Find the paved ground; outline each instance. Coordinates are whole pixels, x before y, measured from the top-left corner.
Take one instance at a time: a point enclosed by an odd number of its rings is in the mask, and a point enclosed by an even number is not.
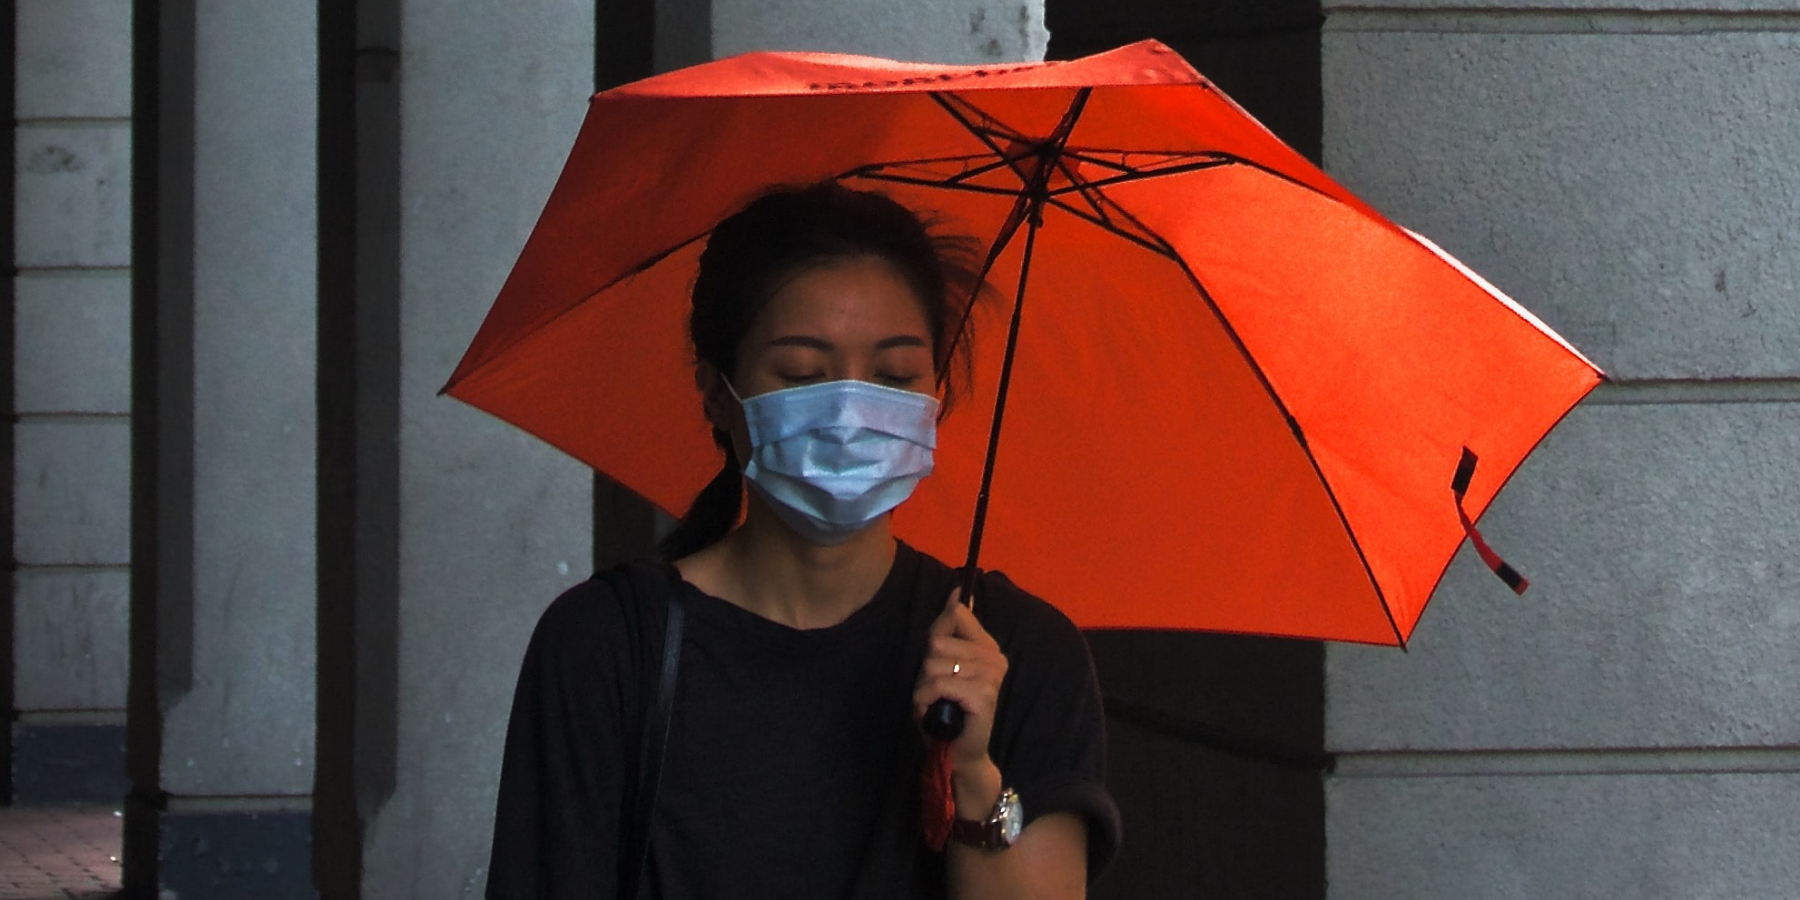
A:
[[[119,858],[122,821],[113,809],[100,807],[0,807],[0,900],[97,900],[111,896],[120,886]]]

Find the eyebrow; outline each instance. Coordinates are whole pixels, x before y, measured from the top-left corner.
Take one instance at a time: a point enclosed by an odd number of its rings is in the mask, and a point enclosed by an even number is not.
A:
[[[774,338],[769,342],[769,346],[794,346],[810,348],[825,352],[829,352],[835,348],[833,344],[823,339],[805,335],[787,335]],[[876,350],[884,350],[897,347],[928,347],[928,342],[922,338],[914,335],[897,335],[880,340],[875,346]]]

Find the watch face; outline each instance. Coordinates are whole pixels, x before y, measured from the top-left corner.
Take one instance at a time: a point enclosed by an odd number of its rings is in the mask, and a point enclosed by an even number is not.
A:
[[[1023,811],[1017,794],[1009,789],[1003,792],[998,805],[997,814],[999,829],[1005,845],[1009,846],[1016,842],[1021,833],[1023,825]]]

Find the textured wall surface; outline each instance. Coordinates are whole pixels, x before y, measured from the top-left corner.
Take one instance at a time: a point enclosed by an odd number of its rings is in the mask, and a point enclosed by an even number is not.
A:
[[[1490,511],[1484,534],[1534,581],[1532,591],[1517,599],[1466,551],[1447,577],[1406,654],[1348,645],[1328,652],[1330,739],[1337,750],[1504,748],[1793,746],[1800,740],[1800,562],[1800,522],[1782,512],[1800,504],[1800,403],[1586,405],[1576,410],[1518,473]]]
[[[1518,473],[1482,522],[1488,537],[1535,585],[1515,599],[1466,552],[1450,569],[1407,654],[1337,646],[1327,652],[1327,741],[1341,761],[1328,786],[1328,873],[1332,898],[1608,896],[1671,897],[1791,896],[1800,880],[1790,813],[1800,789],[1800,569],[1793,561],[1800,534],[1789,511],[1800,498],[1800,295],[1800,256],[1790,239],[1800,190],[1796,95],[1800,7],[1790,2],[1586,5],[1574,3],[1397,2],[1370,11],[1330,2],[1324,54],[1326,168],[1401,223],[1429,235],[1568,336],[1616,379],[1575,411]]]
[[[14,485],[14,555],[20,567],[12,577],[14,626],[14,711],[52,744],[57,723],[122,722],[126,680],[127,566],[129,559],[129,379],[130,3],[125,0],[19,0],[14,4],[17,50],[15,60],[15,186],[14,361]]]
[[[1333,30],[1326,42],[1328,164],[1354,188],[1406,226],[1427,234],[1551,323],[1617,378],[1772,378],[1800,376],[1800,255],[1788,250],[1795,209],[1800,206],[1800,168],[1791,150],[1800,140],[1800,32],[1727,31],[1707,34],[1635,33],[1403,33]],[[1512,21],[1462,17],[1463,25],[1504,27]]]
[[[309,795],[312,781],[314,666],[315,343],[316,303],[314,120],[316,88],[313,16],[306,7],[272,9],[201,3],[196,30],[194,121],[192,524],[194,534],[191,687],[180,697],[165,697],[163,789],[180,796]]]
[[[1338,778],[1327,789],[1331,813],[1327,839],[1331,896],[1365,898],[1681,898],[1685,900],[1791,896],[1800,879],[1800,821],[1791,812],[1800,802],[1800,781],[1792,773],[1710,774],[1672,772],[1651,774],[1604,773],[1549,776],[1425,777],[1390,781]]]
[[[1617,12],[1685,13],[1690,12],[1800,12],[1800,4],[1792,0],[1572,0],[1507,0],[1503,3],[1492,0],[1383,0],[1379,4],[1341,0],[1326,0],[1321,4],[1330,12],[1360,12],[1359,7],[1422,13],[1461,11],[1505,14],[1518,11],[1540,11],[1556,13]],[[1584,27],[1584,23],[1578,19],[1572,22],[1573,27]],[[1415,23],[1415,27],[1431,27],[1429,23]]]
[[[761,49],[813,50],[861,54],[912,60],[968,64],[1042,58],[1048,38],[1044,23],[1042,0],[916,0],[900,4],[885,0],[793,0],[781,3],[711,2],[714,56],[720,57]]]
[[[68,710],[123,710],[128,656],[124,651],[129,591],[128,576],[123,571],[29,567],[14,576],[15,668],[23,677],[15,687],[14,708],[23,711]]]
[[[436,392],[452,370],[513,263],[574,138],[593,84],[593,4],[574,0],[521,4],[507,0],[416,2],[403,5],[401,73],[401,198],[400,549],[397,708],[378,712],[397,719],[396,784],[369,823],[364,845],[363,897],[397,899],[478,896],[483,891],[502,738],[520,658],[536,615],[558,592],[590,573],[592,478],[587,469],[520,431]]]

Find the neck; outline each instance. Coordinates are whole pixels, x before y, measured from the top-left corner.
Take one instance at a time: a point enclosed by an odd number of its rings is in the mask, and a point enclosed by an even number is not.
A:
[[[815,629],[837,625],[868,603],[887,576],[896,553],[886,516],[836,546],[820,546],[800,537],[779,520],[752,491],[744,523],[717,544],[676,563],[683,576],[699,588],[772,621],[798,629]]]

